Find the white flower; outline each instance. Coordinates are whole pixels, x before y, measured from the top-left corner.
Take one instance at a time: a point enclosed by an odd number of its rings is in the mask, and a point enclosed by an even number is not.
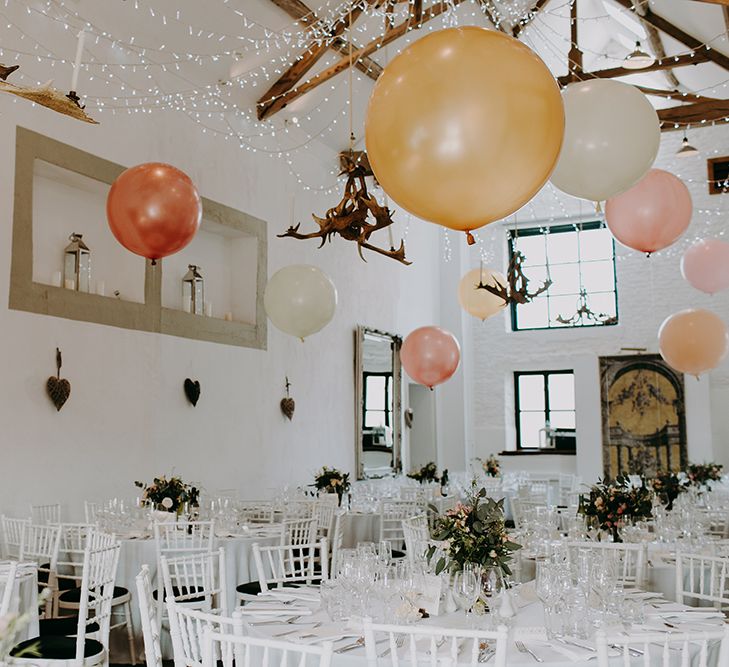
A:
[[[493,559],[497,557],[497,554],[495,550],[491,550],[489,554],[489,557]]]
[[[15,622],[17,618],[17,614],[13,613],[10,613],[0,617],[0,639],[4,638],[5,635],[8,631],[11,625]]]
[[[165,497],[161,502],[161,505],[167,509],[171,509],[174,505],[174,501],[169,497]]]

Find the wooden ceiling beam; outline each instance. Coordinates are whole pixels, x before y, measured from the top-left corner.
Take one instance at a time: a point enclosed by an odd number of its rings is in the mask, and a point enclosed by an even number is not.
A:
[[[713,98],[693,93],[685,93],[675,90],[666,90],[636,85],[635,87],[645,94],[650,96],[661,97],[665,99],[670,99],[683,102],[716,101],[720,101],[719,98]]]
[[[615,78],[624,76],[633,75],[698,64],[707,62],[708,58],[703,50],[700,52],[695,52],[693,56],[689,54],[683,54],[679,56],[671,57],[658,61],[649,67],[638,70],[633,70],[622,67],[611,68],[589,72],[584,72],[578,76],[578,80],[587,80],[597,78]],[[569,84],[573,79],[573,74],[557,77],[558,83],[563,86]]]
[[[722,120],[729,117],[729,100],[715,100],[711,101],[705,101],[657,110],[659,118],[662,123],[662,131],[670,131],[683,128],[686,124],[699,125],[704,121],[708,122]],[[675,129],[674,124],[679,124],[681,127]]]
[[[630,0],[615,0],[613,1],[632,12],[635,16],[680,42],[690,49],[696,50],[700,50],[706,55],[708,59],[729,72],[729,57],[712,48],[706,49],[702,42],[684,31],[666,19],[652,11],[646,2],[643,6],[643,10],[642,14],[637,11],[636,1]]]
[[[338,21],[332,28],[330,43],[312,44],[279,78],[262,96],[257,102],[257,112],[259,120],[264,118],[267,109],[277,97],[289,91],[318,61],[329,48],[347,57],[350,50],[350,44],[340,36],[349,25],[350,17],[348,13]],[[272,0],[270,1],[304,26],[312,25],[318,21],[316,15],[300,0]],[[356,67],[375,81],[382,72],[382,68],[373,60],[367,58],[356,61]],[[356,21],[362,12],[361,7],[354,7],[351,13],[352,22]],[[356,50],[353,46],[352,51]]]
[[[729,7],[729,0],[695,0],[698,1],[713,4],[721,5],[725,7]]]
[[[440,2],[424,10],[421,22],[416,27],[410,17],[393,28],[352,53],[352,61],[355,62],[374,53],[384,46],[396,40],[406,34],[410,30],[420,26],[437,17],[451,8],[460,4],[466,0],[452,0],[448,3]],[[285,107],[289,103],[314,89],[340,73],[347,70],[350,61],[347,57],[286,92],[267,104],[265,110],[259,105],[258,118],[262,120],[269,117]]]
[[[579,48],[578,33],[578,21],[577,2],[576,0],[571,4],[570,15],[570,49],[568,53],[568,71],[571,72],[573,82],[577,81],[583,72],[583,55]]]
[[[536,0],[527,18],[524,19],[512,28],[512,34],[516,39],[543,8],[547,5],[550,0]]]

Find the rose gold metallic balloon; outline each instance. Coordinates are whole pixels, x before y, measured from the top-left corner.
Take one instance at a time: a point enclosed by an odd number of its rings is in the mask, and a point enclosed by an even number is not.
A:
[[[131,252],[152,260],[156,260],[175,253],[188,245],[198,231],[202,216],[202,206],[199,194],[191,180],[185,173],[170,165],[162,163],[146,163],[125,170],[114,182],[107,197],[107,219],[112,232],[118,241]]]
[[[457,370],[460,360],[460,347],[458,341],[452,333],[435,326],[426,326],[415,330],[408,335],[404,341],[400,353],[402,365],[410,377],[418,383],[431,388],[448,380]]]

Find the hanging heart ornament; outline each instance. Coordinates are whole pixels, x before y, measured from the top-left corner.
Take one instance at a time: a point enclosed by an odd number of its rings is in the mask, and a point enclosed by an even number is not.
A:
[[[199,399],[201,391],[201,386],[199,381],[186,378],[184,382],[184,391],[187,398],[194,408],[195,407]]]
[[[62,356],[59,348],[57,348],[56,353],[57,375],[49,377],[46,384],[46,389],[49,397],[59,412],[70,396],[71,388],[70,382],[66,379],[60,377],[60,372],[62,364]]]

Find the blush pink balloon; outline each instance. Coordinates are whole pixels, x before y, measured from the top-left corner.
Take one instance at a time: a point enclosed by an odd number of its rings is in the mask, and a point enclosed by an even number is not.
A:
[[[729,334],[723,320],[713,312],[703,309],[688,309],[669,316],[662,324],[658,333],[660,354],[669,365],[678,371],[696,376],[717,367],[725,357],[729,348]]]
[[[446,381],[456,372],[460,361],[460,345],[453,334],[441,328],[434,326],[426,326],[417,329],[410,333],[403,342],[400,354],[402,365],[410,377],[415,381],[432,389],[433,387]]]
[[[714,294],[725,289],[729,288],[729,243],[716,239],[708,239],[699,241],[686,250],[681,261],[681,271],[684,278],[695,288],[709,294]]]
[[[622,244],[630,248],[649,254],[672,245],[685,231],[690,224],[692,212],[692,201],[688,189],[683,182],[671,173],[658,169],[651,169],[638,183],[628,190],[608,200],[605,207],[607,225],[614,237]]]

